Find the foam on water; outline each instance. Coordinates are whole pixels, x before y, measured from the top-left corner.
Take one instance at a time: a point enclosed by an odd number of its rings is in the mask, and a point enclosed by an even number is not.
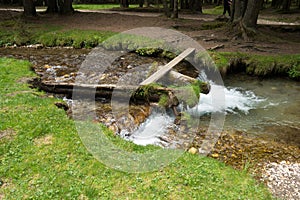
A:
[[[211,84],[211,92],[207,94],[200,94],[200,99],[199,104],[195,107],[197,108],[193,108],[193,113],[197,112],[199,116],[206,114],[214,112],[218,112],[235,113],[241,112],[245,114],[248,114],[250,110],[255,108],[258,104],[264,101],[264,99],[262,98],[257,97],[252,91],[247,91],[243,90],[240,88],[227,88],[222,86]],[[213,96],[215,93],[216,88],[217,89],[223,89],[224,91],[224,103],[218,106],[217,107],[213,101]]]
[[[158,138],[161,136],[165,134],[169,126],[171,126],[174,120],[174,117],[172,117],[166,113],[165,112],[161,113],[154,111],[150,116],[145,122],[141,124],[137,130],[132,133],[129,137],[125,138],[129,140],[134,142],[134,143],[139,145],[158,144],[158,145],[163,142]]]

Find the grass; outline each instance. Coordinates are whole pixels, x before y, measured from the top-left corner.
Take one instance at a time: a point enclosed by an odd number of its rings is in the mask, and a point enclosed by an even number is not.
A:
[[[210,52],[210,55],[219,69],[221,70],[229,71],[231,70],[236,72],[239,71],[245,71],[248,75],[265,76],[287,76],[293,79],[299,80],[300,76],[300,54],[284,55],[264,55],[250,54],[235,52]]]
[[[100,10],[116,8],[120,8],[120,5],[118,4],[73,4],[73,8],[75,9],[88,10]],[[139,6],[136,4],[131,4],[130,3],[129,8],[135,8]]]
[[[223,6],[221,5],[222,6],[218,6],[211,8],[205,9],[204,7],[203,12],[204,14],[217,15],[222,15],[223,11]]]
[[[52,47],[55,46],[70,46],[76,48],[91,48],[96,46],[103,41],[114,34],[114,33],[107,31],[83,30],[79,30],[73,29],[69,30],[65,30],[61,27],[45,25],[40,25],[28,24],[24,22],[20,19],[10,20],[0,22],[0,46],[22,45],[37,44],[41,44],[44,46]]]
[[[24,78],[29,78],[35,76],[30,69],[30,62],[4,58],[0,58],[0,134],[11,133],[0,139],[0,199],[268,199],[272,198],[266,188],[258,183],[244,171],[237,171],[213,159],[185,153],[176,161],[167,167],[155,172],[138,174],[134,174],[117,171],[108,168],[99,162],[86,150],[77,133],[73,121],[67,117],[64,110],[56,108],[55,104],[59,99],[46,97],[44,93],[28,87],[28,84],[24,82]],[[158,147],[151,146],[141,147],[116,137],[108,130],[103,127],[104,134],[114,142],[126,150],[140,152],[152,151]]]

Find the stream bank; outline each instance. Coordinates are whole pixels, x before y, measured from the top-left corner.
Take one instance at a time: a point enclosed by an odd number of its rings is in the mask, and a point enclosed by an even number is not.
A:
[[[299,160],[300,151],[299,146],[281,141],[270,141],[265,138],[254,136],[241,131],[224,131],[210,156],[220,160],[239,169],[243,169],[249,167],[254,171],[260,169],[260,164],[267,161],[278,162],[285,160],[293,162]],[[1,56],[13,57],[20,59],[27,59],[33,63],[33,67],[39,76],[49,79],[54,78],[53,73],[56,73],[56,78],[60,78],[63,80],[69,80],[74,76],[72,70],[78,68],[83,61],[90,50],[84,49],[56,48],[45,48],[41,49],[25,48],[3,48],[0,52]],[[103,99],[99,99],[96,106],[98,115],[95,121],[103,123],[115,132],[121,132],[120,127],[114,125],[117,120],[111,116],[111,106],[107,100]],[[151,112],[147,105],[138,105],[131,108],[130,115],[125,117],[131,121],[124,120],[124,127],[131,126],[132,130],[136,129],[139,124],[146,120]],[[198,147],[201,142],[201,138],[205,130],[199,131],[191,142],[180,147],[188,150],[191,147]],[[136,62],[152,64],[153,60],[148,57],[136,57],[133,54],[133,60]],[[128,66],[135,67],[128,63],[126,58],[120,59],[119,68],[125,70]],[[81,103],[83,113],[95,111],[89,109],[89,102],[85,104]],[[112,74],[110,74],[111,80],[118,79]],[[165,61],[162,60],[160,61],[163,65]],[[68,113],[72,113],[69,109]],[[239,78],[235,80],[238,82]],[[63,97],[63,95],[57,95]]]

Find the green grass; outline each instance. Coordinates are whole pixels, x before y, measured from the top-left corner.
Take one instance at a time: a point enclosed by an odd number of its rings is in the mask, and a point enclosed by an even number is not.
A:
[[[0,139],[0,199],[271,199],[271,196],[264,186],[260,185],[244,171],[237,171],[213,159],[185,153],[178,160],[167,167],[153,173],[133,174],[113,170],[105,166],[92,157],[82,143],[76,131],[73,121],[67,117],[64,110],[56,108],[54,103],[61,100],[47,97],[43,93],[30,88],[22,79],[35,76],[30,70],[29,62],[4,58],[0,58],[0,133],[11,133]],[[140,152],[151,151],[157,148],[152,146],[142,147],[138,146],[114,136],[111,132],[103,128],[105,134],[114,142],[126,150]]]
[[[120,5],[118,4],[73,4],[73,8],[75,9],[88,10],[100,10],[116,8],[120,8]],[[129,8],[135,8],[139,6],[136,4],[131,4],[130,3]]]
[[[65,30],[61,27],[45,25],[40,25],[28,24],[19,20],[9,20],[0,22],[0,46],[15,45],[42,44],[49,47],[56,46],[71,46],[75,48],[91,48],[96,46],[103,41],[114,34],[114,33],[107,31],[83,30],[78,30],[74,29],[70,30]]]
[[[230,66],[234,63],[238,61],[240,67],[244,67],[245,72],[250,75],[263,76],[287,76],[293,79],[299,80],[300,76],[300,54],[284,55],[264,55],[250,54],[235,52],[210,52],[210,55],[214,61],[217,67],[221,70],[232,70],[229,68],[233,67],[236,68],[232,71],[241,71],[237,67],[239,66]]]
[[[205,14],[216,15],[222,15],[223,11],[223,6],[221,5],[222,6],[217,6],[213,8],[205,9],[203,9],[203,13]]]

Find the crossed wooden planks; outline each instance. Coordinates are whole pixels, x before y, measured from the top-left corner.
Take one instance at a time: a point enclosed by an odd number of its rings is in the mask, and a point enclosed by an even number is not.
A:
[[[164,66],[149,77],[141,83],[140,82],[140,86],[142,86],[147,85],[156,81],[166,74],[167,73],[175,66],[186,57],[195,51],[195,49],[193,48],[188,48],[175,58]]]

